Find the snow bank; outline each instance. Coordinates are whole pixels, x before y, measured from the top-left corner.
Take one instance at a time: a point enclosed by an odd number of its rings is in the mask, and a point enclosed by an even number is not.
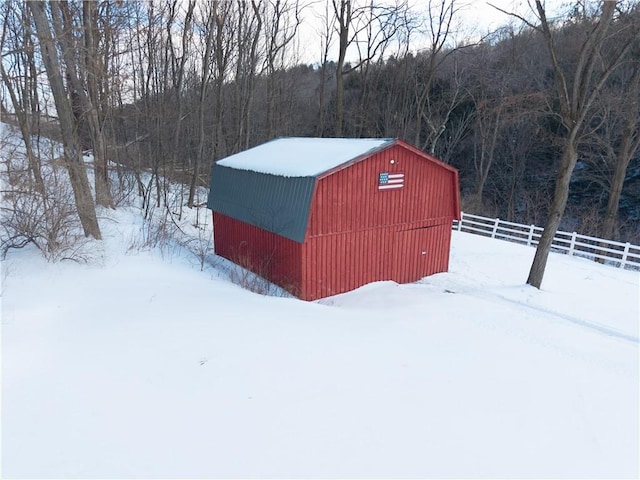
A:
[[[187,254],[131,249],[141,225],[134,211],[120,210],[103,219],[105,241],[102,264],[45,264],[33,250],[12,251],[3,263],[2,320],[2,477],[7,478],[229,478],[233,477],[416,478],[517,478],[638,478],[638,363],[639,273],[626,271],[552,253],[542,291],[523,285],[534,249],[453,231],[451,270],[405,286],[383,281],[315,303],[252,294],[229,282],[226,263],[214,256],[203,273],[194,258]]]

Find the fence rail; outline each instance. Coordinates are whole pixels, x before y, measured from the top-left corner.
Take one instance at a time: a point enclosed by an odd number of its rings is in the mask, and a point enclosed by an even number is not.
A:
[[[575,232],[557,231],[552,243],[552,251],[564,253],[616,265],[620,268],[640,269],[640,246],[629,243],[617,242],[579,234]],[[458,231],[467,232],[523,244],[536,247],[544,229],[534,225],[526,225],[505,221],[498,218],[489,218],[462,212],[460,221],[454,221],[453,229]]]

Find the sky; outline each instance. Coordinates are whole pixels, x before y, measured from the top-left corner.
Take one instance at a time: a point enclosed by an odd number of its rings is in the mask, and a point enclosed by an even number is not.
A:
[[[459,12],[456,16],[459,25],[456,33],[452,38],[452,43],[465,38],[478,38],[498,28],[511,22],[520,22],[491,6],[494,5],[506,11],[513,11],[528,17],[531,11],[527,0],[495,0],[491,1],[481,0],[476,1],[456,2],[459,7]],[[317,31],[322,29],[322,19],[325,14],[325,7],[329,7],[331,13],[331,3],[324,0],[320,0],[311,3],[304,9],[303,14],[304,22],[300,28],[299,44],[301,61],[308,63],[319,63],[321,56],[321,39]],[[410,1],[416,11],[426,11],[426,2]],[[421,46],[420,40],[417,36],[412,42],[411,48],[414,52],[420,50]],[[329,59],[335,61],[337,57],[337,48],[335,44],[330,51]],[[353,61],[357,59],[357,52],[352,48],[347,57],[347,61]],[[437,6],[441,2],[433,2]],[[555,5],[550,5],[552,10]]]

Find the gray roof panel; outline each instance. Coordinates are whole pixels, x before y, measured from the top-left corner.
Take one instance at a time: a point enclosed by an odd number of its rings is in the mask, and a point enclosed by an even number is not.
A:
[[[316,177],[285,177],[246,170],[239,170],[214,163],[212,170],[211,183],[207,206],[212,210],[300,243],[304,242],[310,207]]]

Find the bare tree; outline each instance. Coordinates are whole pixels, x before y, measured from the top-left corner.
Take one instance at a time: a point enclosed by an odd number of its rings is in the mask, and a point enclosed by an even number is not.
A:
[[[640,62],[636,56],[635,64],[627,81],[622,100],[621,110],[622,116],[622,127],[620,131],[620,140],[614,154],[614,168],[609,179],[609,192],[602,234],[603,238],[613,238],[618,218],[618,212],[621,194],[627,169],[631,160],[640,149]]]
[[[545,6],[540,0],[535,0],[535,10],[539,24],[535,25],[520,15],[499,10],[518,18],[541,34],[550,57],[558,106],[552,107],[552,113],[558,117],[564,130],[561,148],[562,152],[556,177],[555,189],[543,233],[540,239],[527,281],[529,285],[540,288],[543,278],[552,242],[558,229],[567,205],[570,181],[578,158],[578,147],[588,113],[611,75],[622,63],[637,36],[632,36],[621,42],[608,42],[608,38],[612,33],[612,25],[615,21],[617,1],[601,1],[597,13],[589,14],[585,4],[582,11],[574,10],[585,29],[575,63],[569,63],[562,60],[560,46],[557,40],[558,30],[549,23]]]
[[[196,187],[200,172],[200,166],[203,162],[205,138],[205,124],[204,115],[206,106],[205,101],[207,93],[211,80],[211,65],[213,54],[216,26],[216,18],[218,7],[218,1],[214,0],[207,9],[202,11],[202,33],[204,45],[204,49],[202,56],[198,102],[198,145],[191,180],[187,205],[191,208],[194,206],[194,202]]]
[[[452,36],[457,16],[464,5],[458,0],[445,0],[441,1],[429,0],[427,4],[428,42],[426,63],[420,70],[416,71],[414,91],[415,118],[416,122],[414,144],[422,148],[428,148],[433,154],[435,150],[435,143],[446,127],[446,121],[448,114],[443,115],[444,121],[435,121],[434,113],[436,109],[432,104],[431,95],[431,90],[438,71],[447,58],[455,52],[457,48],[445,49]],[[422,141],[423,133],[423,121],[427,122],[429,133],[426,139]]]
[[[58,49],[63,52],[69,47],[64,41],[60,41],[59,33],[63,31],[62,13],[56,4],[50,4],[51,19],[47,19],[46,6],[45,2],[31,2],[29,6],[33,16],[40,45],[42,57],[58,114],[62,135],[65,164],[69,173],[77,210],[85,235],[101,240],[101,234],[80,145],[70,97],[71,92],[65,88],[63,77],[63,70],[58,54]],[[58,37],[58,41],[54,40],[50,24],[50,20]],[[65,67],[70,67],[65,61]]]
[[[82,13],[84,44],[84,60],[83,65],[85,72],[85,80],[87,92],[87,97],[84,102],[87,112],[92,140],[94,158],[96,203],[103,206],[112,207],[113,201],[109,185],[107,143],[105,135],[104,111],[99,107],[103,104],[100,93],[107,73],[104,60],[108,61],[109,55],[104,56],[99,55],[99,43],[100,29],[98,23],[98,2],[84,1]]]
[[[86,140],[93,148],[95,170],[96,203],[105,206],[112,206],[111,194],[109,189],[107,172],[106,143],[103,126],[99,111],[100,100],[98,90],[104,76],[98,57],[97,44],[98,31],[96,2],[84,2],[81,16],[74,5],[66,1],[51,3],[52,23],[60,49],[65,71],[72,108],[78,132],[87,132],[88,139],[80,138],[81,146]],[[75,23],[78,17],[82,17],[82,24]],[[80,35],[74,35],[77,30]]]
[[[585,186],[596,185],[600,188],[594,189],[598,200],[605,198],[606,208],[604,216],[598,219],[592,234],[606,238],[617,239],[619,234],[618,227],[618,211],[627,169],[640,147],[640,61],[634,59],[633,55],[612,77],[601,97],[596,103],[589,126],[591,130],[590,134],[584,138],[580,145],[580,157],[584,168],[580,169],[577,179]],[[597,210],[600,201],[590,207]]]
[[[213,154],[214,158],[219,158],[229,153],[229,146],[224,134],[225,116],[224,87],[228,79],[232,63],[235,53],[235,32],[236,26],[233,18],[235,14],[233,2],[224,2],[217,6],[215,16],[216,22],[215,45],[214,52],[215,66],[214,77],[215,99],[214,108],[215,112],[214,123],[214,139]]]
[[[321,137],[325,131],[326,102],[326,90],[329,72],[328,71],[328,63],[329,53],[333,44],[333,38],[334,30],[332,26],[335,18],[331,17],[330,3],[324,2],[324,15],[318,16],[321,27],[316,30],[320,40],[320,46],[321,56],[320,63],[318,95],[318,110],[319,114],[316,129],[316,134]]]
[[[532,44],[524,40],[528,37],[526,32],[519,32],[524,41],[517,41],[515,32],[510,28],[501,32],[502,40],[493,45],[486,44],[477,46],[469,56],[473,57],[472,64],[467,66],[468,71],[467,88],[474,105],[473,116],[473,151],[474,191],[467,199],[467,206],[482,215],[485,189],[488,181],[506,186],[500,177],[512,169],[511,160],[515,161],[519,150],[513,143],[524,141],[513,128],[515,124],[519,130],[535,130],[536,115],[546,107],[545,96],[539,91],[542,87],[536,78],[535,73],[530,65],[523,65],[523,57]],[[494,164],[499,161],[501,156],[506,157],[501,162],[502,172],[496,171],[491,175]],[[525,127],[525,121],[532,122],[531,129]],[[527,56],[531,63],[531,55]]]
[[[590,27],[584,39],[573,71],[568,71],[560,61],[554,33],[548,21],[545,8],[540,0],[535,3],[540,23],[539,29],[544,37],[551,59],[559,105],[556,113],[560,118],[566,134],[562,148],[562,154],[556,180],[556,185],[546,224],[534,257],[527,283],[535,287],[540,288],[552,242],[558,229],[567,204],[570,180],[578,158],[577,146],[586,115],[612,72],[619,67],[633,43],[633,38],[621,44],[611,45],[612,51],[603,52],[616,8],[616,2],[608,1],[602,2],[600,13]]]
[[[487,179],[495,157],[494,155],[498,138],[498,134],[502,126],[504,105],[500,100],[494,102],[486,98],[481,100],[475,98],[475,105],[476,107],[474,119],[475,132],[478,138],[474,143],[474,154],[473,158],[476,176],[475,189],[470,201],[471,208],[481,214],[484,189]]]
[[[176,119],[173,130],[173,142],[170,148],[170,166],[171,170],[175,169],[180,148],[180,142],[184,117],[183,89],[186,63],[191,53],[190,48],[193,33],[192,29],[194,12],[196,0],[188,0],[183,19],[179,10],[180,4],[177,0],[171,0],[169,7],[169,18],[167,23],[166,50],[169,56],[168,65],[171,69],[171,88],[174,99],[174,108],[176,112]],[[173,31],[174,23],[180,23],[180,44],[176,47],[173,40],[174,35]]]
[[[335,136],[339,137],[342,136],[343,118],[344,90],[344,74],[343,70],[347,49],[351,40],[350,35],[350,30],[353,19],[352,0],[332,0],[337,27],[339,47],[338,61],[336,67],[336,103]]]
[[[39,99],[37,87],[37,69],[34,56],[34,46],[31,29],[31,22],[27,10],[15,1],[8,1],[2,7],[4,21],[2,25],[2,31],[0,39],[0,48],[3,54],[0,64],[0,76],[9,95],[25,147],[29,169],[33,177],[36,192],[40,192],[46,208],[46,191],[39,160],[33,147],[31,137],[34,133],[32,127],[34,118],[39,118]]]
[[[335,135],[340,138],[343,134],[344,112],[344,83],[345,75],[359,68],[372,60],[382,53],[387,45],[399,30],[402,16],[398,13],[404,8],[404,4],[392,6],[378,5],[372,0],[362,6],[354,6],[351,0],[332,0],[336,24],[335,29],[338,36],[338,60],[336,66],[336,78]],[[359,59],[348,68],[345,68],[347,50],[352,45],[358,45]],[[364,49],[358,44],[363,41],[367,44]]]
[[[278,135],[279,125],[276,98],[276,85],[278,70],[284,70],[287,48],[295,37],[301,22],[300,14],[301,8],[299,0],[288,2],[284,0],[269,0],[266,6],[264,27],[265,39],[265,72],[267,80],[267,88],[266,137],[270,139]]]
[[[242,2],[238,3],[236,34],[237,49],[236,53],[235,86],[236,113],[237,117],[234,146],[234,151],[238,151],[249,147],[249,140],[251,132],[252,109],[254,100],[256,73],[261,53],[259,46],[263,26],[264,6],[264,0],[251,0],[251,2]]]

